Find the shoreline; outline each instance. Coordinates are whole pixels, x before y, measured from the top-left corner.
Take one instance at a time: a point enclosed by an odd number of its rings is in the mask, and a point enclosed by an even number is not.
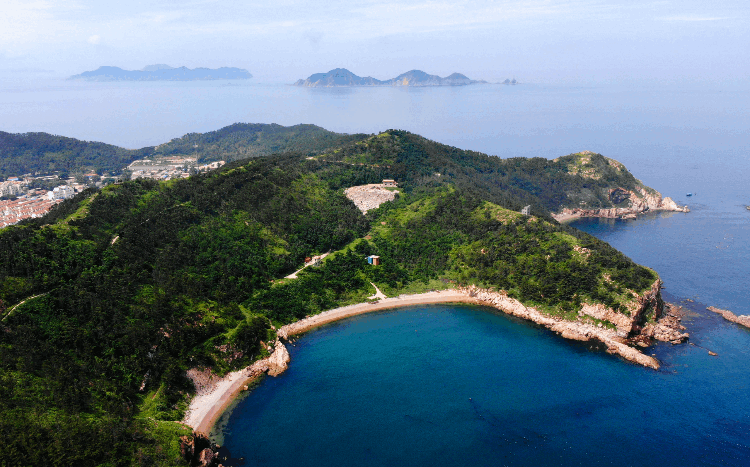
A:
[[[371,312],[417,305],[452,303],[467,303],[492,307],[503,313],[533,322],[555,332],[565,339],[583,341],[596,340],[606,345],[608,353],[618,355],[626,360],[655,370],[659,370],[659,361],[626,344],[613,330],[579,322],[570,321],[546,315],[531,307],[526,307],[518,301],[500,293],[470,287],[465,289],[451,289],[387,298],[374,302],[359,303],[325,311],[284,326],[277,330],[277,337],[285,340],[323,325],[351,317]],[[201,391],[194,396],[182,421],[196,432],[208,436],[223,413],[249,384],[264,373],[275,376],[286,370],[290,357],[282,341],[277,340],[272,354],[248,367],[228,374],[214,384],[207,390]]]
[[[216,423],[224,412],[244,390],[244,388],[267,371],[274,377],[284,371],[289,358],[286,348],[282,342],[277,340],[272,355],[264,359],[256,361],[250,366],[228,374],[216,382],[208,389],[197,393],[191,400],[182,423],[192,428],[194,432],[209,436]],[[443,291],[431,292],[382,299],[377,302],[365,302],[332,309],[284,326],[277,330],[278,337],[288,340],[292,336],[297,335],[326,324],[350,317],[370,312],[421,304],[458,303],[469,303],[480,304],[478,301],[457,290],[452,289]]]
[[[641,215],[653,212],[690,212],[688,206],[671,206],[665,206],[651,207],[645,210],[641,210],[626,208],[581,209],[577,208],[571,209],[567,208],[558,213],[551,213],[552,217],[559,223],[568,223],[579,219],[588,218],[621,219],[635,219]],[[671,204],[675,204],[670,198],[665,198],[670,200]]]

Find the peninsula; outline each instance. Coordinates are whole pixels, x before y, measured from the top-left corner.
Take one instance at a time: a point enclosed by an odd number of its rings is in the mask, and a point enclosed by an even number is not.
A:
[[[387,80],[380,80],[370,77],[361,77],[344,68],[337,68],[325,73],[316,73],[304,80],[302,78],[293,84],[297,86],[313,87],[371,86],[408,86],[415,87],[438,86],[461,86],[475,84],[486,84],[486,81],[478,80],[472,80],[461,73],[454,73],[444,78],[436,75],[431,75],[419,70],[412,70]]]
[[[568,191],[566,203],[557,210],[553,210],[553,217],[562,223],[583,217],[633,219],[643,213],[657,211],[690,212],[688,206],[677,205],[670,197],[664,197],[656,190],[645,185],[630,174],[622,163],[590,151],[583,151],[553,160],[570,175],[578,176],[598,183]]]
[[[141,70],[127,70],[114,66],[102,66],[95,70],[71,76],[68,80],[105,82],[110,81],[194,81],[217,80],[243,80],[253,78],[247,70],[233,67],[222,67],[217,69],[201,68],[190,69],[186,67],[173,67],[164,64],[148,65]]]

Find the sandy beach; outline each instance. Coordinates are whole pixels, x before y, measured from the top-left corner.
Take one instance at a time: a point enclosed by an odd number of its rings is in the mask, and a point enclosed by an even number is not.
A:
[[[198,391],[191,401],[189,408],[182,422],[191,427],[195,432],[208,436],[211,430],[218,419],[235,398],[243,391],[244,387],[262,374],[264,370],[261,370],[262,364],[255,368],[257,364],[266,360],[261,360],[250,367],[230,373],[206,389]]]
[[[300,334],[322,325],[349,317],[370,312],[393,308],[415,305],[458,302],[467,303],[479,303],[476,299],[461,291],[450,289],[452,290],[437,291],[382,299],[376,302],[362,303],[329,310],[282,327],[277,332],[279,336],[284,339]]]
[[[230,373],[223,378],[201,387],[191,401],[183,422],[196,432],[208,435],[223,412],[243,390],[245,386],[270,369],[276,368],[276,374],[284,370],[278,368],[285,355],[288,362],[288,353],[283,343],[277,341],[274,352],[271,357],[257,361],[252,366]],[[300,334],[322,325],[360,314],[392,308],[423,304],[452,303],[450,302],[478,303],[476,299],[469,297],[466,293],[455,290],[447,290],[382,299],[378,301],[351,305],[326,311],[319,314],[282,327],[277,332],[278,336],[284,339]]]
[[[558,213],[553,213],[552,216],[554,219],[560,223],[564,223],[571,222],[580,218],[581,218],[581,216],[576,214]]]
[[[546,315],[503,294],[479,289],[473,288],[455,289],[394,297],[332,309],[284,326],[277,330],[278,337],[285,340],[331,322],[370,312],[415,305],[450,303],[469,303],[490,306],[503,312],[541,325],[559,334],[564,338],[585,341],[593,339],[605,343],[608,352],[619,355],[629,361],[654,369],[659,369],[659,362],[627,344],[613,330],[600,328],[586,323],[568,321]],[[247,384],[267,371],[274,376],[284,371],[289,360],[287,349],[281,341],[277,341],[271,356],[256,362],[250,367],[231,373],[219,380],[199,389],[191,402],[183,422],[199,433],[209,434],[217,420]]]

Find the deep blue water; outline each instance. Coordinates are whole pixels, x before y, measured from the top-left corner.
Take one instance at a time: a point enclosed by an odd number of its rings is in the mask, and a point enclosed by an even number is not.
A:
[[[291,348],[293,361],[288,373],[266,380],[233,411],[227,429],[226,443],[234,454],[264,465],[651,465],[750,465],[750,406],[747,402],[750,332],[704,311],[709,304],[750,315],[750,205],[748,142],[750,131],[750,92],[747,83],[695,85],[650,83],[571,86],[525,85],[411,89],[378,88],[306,89],[279,84],[235,83],[84,83],[28,80],[21,82],[0,81],[0,131],[19,132],[39,131],[133,147],[157,144],[193,131],[211,131],[236,122],[293,124],[313,123],[334,131],[372,133],[391,128],[406,129],[443,143],[505,157],[554,157],[589,149],[621,161],[643,182],[693,209],[691,213],[653,214],[634,221],[580,221],[573,225],[607,241],[641,264],[654,268],[666,283],[667,298],[678,303],[692,297],[694,315],[687,323],[694,346],[658,345],[653,351],[664,364],[662,371],[646,370],[580,344],[567,342],[547,332],[476,307],[432,306],[359,317],[312,332]],[[720,354],[710,358],[706,348]]]
[[[750,465],[750,407],[746,402],[750,383],[750,333],[713,316],[687,318],[696,346],[658,345],[653,351],[664,364],[662,371],[646,370],[584,344],[565,341],[552,333],[481,307],[458,305],[433,305],[360,316],[310,332],[291,348],[292,363],[288,371],[276,378],[268,378],[238,404],[228,417],[223,442],[235,458],[243,457],[247,465],[388,465],[392,466],[563,465],[663,465]],[[719,353],[718,357],[708,356],[707,348]]]

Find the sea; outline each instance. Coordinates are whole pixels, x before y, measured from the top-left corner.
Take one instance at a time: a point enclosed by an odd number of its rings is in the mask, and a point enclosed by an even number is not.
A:
[[[230,465],[615,465],[750,465],[750,331],[705,310],[708,305],[750,315],[750,127],[750,86],[736,82],[632,82],[572,84],[532,83],[435,88],[301,88],[282,83],[239,81],[168,83],[89,83],[36,79],[0,81],[0,131],[21,133],[39,131],[134,148],[162,143],[190,132],[212,131],[236,122],[292,124],[311,123],[339,133],[375,133],[389,129],[404,129],[449,145],[503,157],[556,157],[587,149],[621,161],[641,181],[691,209],[690,213],[651,213],[634,220],[581,220],[571,224],[613,245],[637,262],[657,270],[664,283],[666,300],[685,306],[690,345],[659,344],[647,350],[664,364],[658,371],[637,367],[590,345],[565,341],[548,331],[481,307],[445,305],[420,306],[356,317],[309,332],[290,347],[292,363],[286,374],[266,379],[225,414],[215,434],[228,451]]]

